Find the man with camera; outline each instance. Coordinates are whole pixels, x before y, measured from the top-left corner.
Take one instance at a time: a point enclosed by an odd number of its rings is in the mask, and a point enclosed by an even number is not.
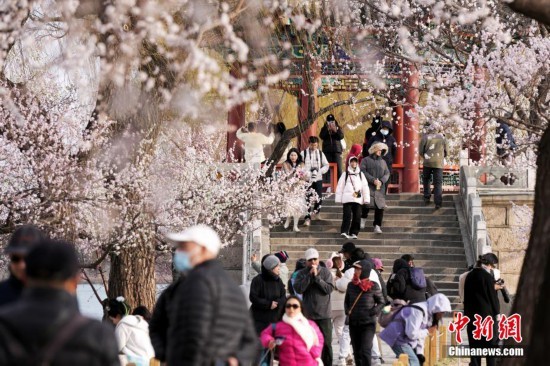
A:
[[[307,199],[308,205],[308,213],[305,218],[305,225],[309,227],[312,215],[319,214],[322,202],[322,184],[323,174],[327,173],[329,166],[326,156],[319,149],[319,139],[315,136],[309,136],[309,146],[306,150],[302,151],[301,155],[305,165],[304,170],[310,174],[310,181],[311,185],[308,191]],[[311,202],[315,199],[314,194],[318,195],[315,202]]]
[[[342,173],[342,153],[344,149],[342,143],[344,138],[344,134],[338,123],[333,115],[329,114],[326,119],[326,124],[322,128],[320,132],[320,137],[323,141],[322,151],[326,155],[328,163],[337,163],[337,178],[339,178]]]
[[[498,342],[498,337],[494,336],[488,341],[483,335],[479,340],[474,339],[473,333],[475,329],[475,315],[479,315],[483,319],[490,317],[493,321],[493,334],[498,335],[498,321],[497,317],[500,312],[500,307],[497,292],[503,288],[503,285],[496,282],[493,273],[498,263],[498,259],[494,253],[487,253],[480,257],[480,267],[474,268],[467,275],[464,285],[464,314],[471,319],[467,326],[467,331],[470,348],[488,348],[497,346]],[[471,357],[470,366],[481,366],[481,357]],[[487,366],[494,366],[496,361],[494,357],[487,357]]]

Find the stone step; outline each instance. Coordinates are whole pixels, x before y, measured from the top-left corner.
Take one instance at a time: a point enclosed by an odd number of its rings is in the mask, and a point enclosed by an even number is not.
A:
[[[364,247],[370,246],[375,247],[379,245],[403,246],[423,246],[446,247],[459,247],[464,245],[462,241],[431,240],[413,239],[404,241],[395,239],[385,239],[383,234],[379,234],[379,239],[365,239],[360,237],[357,239],[352,240],[357,246]],[[303,238],[296,237],[292,238],[271,238],[271,245],[285,245],[290,249],[293,245],[297,245],[313,247],[320,247],[324,245],[337,246],[351,240],[340,237],[336,239],[316,238]]]
[[[416,256],[429,256],[435,254],[464,255],[464,248],[459,246],[453,247],[436,247],[403,245],[389,246],[382,245],[380,246],[373,245],[371,246],[365,246],[361,248],[365,250],[373,257],[378,257],[373,254],[376,253],[389,253],[392,259],[396,253],[413,254]],[[276,252],[282,250],[298,252],[307,250],[310,246],[308,244],[300,245],[293,245],[289,248],[289,246],[285,244],[274,244],[272,247],[272,252]],[[317,250],[321,250],[325,252],[337,252],[342,247],[339,245],[321,245],[316,247]]]
[[[389,201],[412,202],[418,201],[423,202],[423,194],[410,194],[404,193],[402,194],[386,194],[386,200]],[[443,194],[443,202],[450,202],[448,203],[454,202],[454,197],[457,194]],[[334,201],[334,193],[329,196],[323,199],[329,201]],[[433,203],[433,194],[431,199]]]
[[[415,258],[415,265],[422,262],[430,262],[428,263],[442,262],[451,263],[449,266],[461,267],[464,262],[465,254],[433,253],[413,253]],[[400,257],[395,255],[395,252],[384,252],[372,250],[367,250],[369,255],[374,258],[379,258],[387,262]],[[286,251],[290,257],[298,258],[300,256],[304,253],[307,246],[302,247],[292,247],[292,249]],[[327,258],[331,255],[332,251],[328,251],[324,248],[316,247],[322,260]],[[299,248],[304,248],[304,250],[295,250]],[[402,254],[409,253],[410,252],[405,252]],[[419,267],[423,265],[418,264]]]
[[[408,220],[424,221],[437,222],[457,222],[458,220],[457,215],[452,215],[448,214],[442,215],[429,215],[418,213],[396,213],[389,211],[384,213],[383,222],[393,221]],[[313,221],[336,220],[343,220],[343,213],[341,210],[334,212],[321,212],[319,216],[315,217]],[[374,218],[374,214],[370,212],[369,213],[367,220],[372,222]],[[302,223],[302,220],[299,221]]]
[[[444,207],[436,211],[433,207],[390,207],[384,212],[386,213],[395,215],[396,214],[410,214],[436,216],[442,216],[447,215],[456,216],[456,208]],[[332,212],[341,213],[342,211],[342,205],[337,206],[323,205],[321,211],[321,218],[326,213],[334,213]],[[325,211],[325,207],[328,209]]]
[[[433,199],[429,204],[425,204],[423,200],[413,201],[386,200],[387,204],[387,210],[396,207],[407,207],[414,208],[421,207],[435,209],[435,205]],[[338,207],[342,207],[342,203],[337,203],[332,200],[327,200],[323,199],[323,207]],[[454,203],[451,199],[450,201],[444,201],[441,208],[450,208],[454,207]]]
[[[391,233],[439,234],[457,235],[461,235],[460,227],[445,227],[437,226],[427,227],[419,227],[389,226],[390,222],[384,224],[384,235]],[[333,225],[314,225],[315,221],[313,221],[311,226],[300,226],[301,233],[305,233],[320,234],[324,235],[328,233],[336,233],[340,234],[340,225],[335,224]],[[281,233],[293,233],[292,227],[285,229],[281,226],[276,226],[271,229],[270,233],[271,237],[276,237]],[[370,226],[360,232],[364,232],[373,231]]]
[[[449,220],[444,216],[438,217],[436,216],[425,219],[427,220],[410,219],[405,215],[401,215],[395,219],[390,216],[392,215],[384,215],[383,227],[401,227],[405,228],[426,227],[432,227],[436,225],[440,227],[448,227],[459,228],[459,223],[456,218]],[[339,228],[342,222],[342,218],[334,218],[328,219],[311,220],[311,226],[335,227]],[[304,227],[304,221],[300,219],[299,224],[300,228]],[[372,224],[372,217],[367,221],[370,227]],[[268,221],[264,221],[264,225],[269,225]]]
[[[461,241],[461,236],[457,234],[425,233],[401,233],[385,232],[381,234],[374,233],[372,228],[370,227],[360,232],[358,236],[361,239],[378,239],[382,237],[385,239],[401,239],[406,240],[411,239],[434,240],[440,240]],[[342,238],[338,229],[336,232],[306,231],[296,232],[292,231],[280,232],[271,232],[271,238],[291,238],[338,239]]]

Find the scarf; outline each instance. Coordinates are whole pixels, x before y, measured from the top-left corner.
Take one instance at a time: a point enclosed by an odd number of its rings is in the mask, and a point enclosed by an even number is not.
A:
[[[319,341],[316,333],[312,326],[310,325],[308,320],[301,314],[296,316],[292,318],[284,314],[282,320],[285,323],[289,324],[298,334],[302,339],[306,345],[307,350],[309,352],[313,345],[318,345]]]
[[[362,291],[367,292],[372,288],[373,284],[368,278],[362,279],[360,279],[358,275],[354,275],[352,282],[354,285],[359,286]]]

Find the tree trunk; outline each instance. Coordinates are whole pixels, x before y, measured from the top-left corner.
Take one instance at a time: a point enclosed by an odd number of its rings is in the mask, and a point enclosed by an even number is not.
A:
[[[119,296],[123,296],[132,308],[142,305],[146,306],[149,310],[153,309],[156,299],[155,258],[155,252],[153,247],[144,243],[140,243],[135,247],[122,250],[119,255],[112,254],[109,279],[108,298],[115,298]]]
[[[547,25],[550,25],[550,0],[515,0],[509,4],[510,8],[511,8],[515,11],[537,20]]]
[[[548,337],[548,329],[550,329],[550,317],[548,313],[550,306],[550,250],[550,216],[547,211],[550,206],[550,155],[550,128],[547,128],[541,139],[539,146],[539,153],[537,161],[537,172],[535,192],[535,200],[533,221],[530,238],[524,261],[512,312],[520,314],[522,318],[521,330],[523,338],[521,345],[525,348],[526,358],[505,358],[502,366],[521,365],[542,365],[548,363],[548,355],[547,351],[550,347],[550,337]],[[512,346],[516,345],[515,341],[509,340],[506,344]]]

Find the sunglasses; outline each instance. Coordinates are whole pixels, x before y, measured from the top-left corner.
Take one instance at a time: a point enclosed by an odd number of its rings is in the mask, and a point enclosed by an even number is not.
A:
[[[286,304],[285,308],[288,309],[292,308],[295,309],[295,310],[300,308],[300,305],[296,304]]]
[[[23,261],[24,259],[24,257],[15,255],[11,255],[13,256],[10,256],[10,261],[13,263],[18,263]]]
[[[317,258],[311,258],[313,259],[309,259],[308,262],[311,262],[316,261],[319,259]]]

